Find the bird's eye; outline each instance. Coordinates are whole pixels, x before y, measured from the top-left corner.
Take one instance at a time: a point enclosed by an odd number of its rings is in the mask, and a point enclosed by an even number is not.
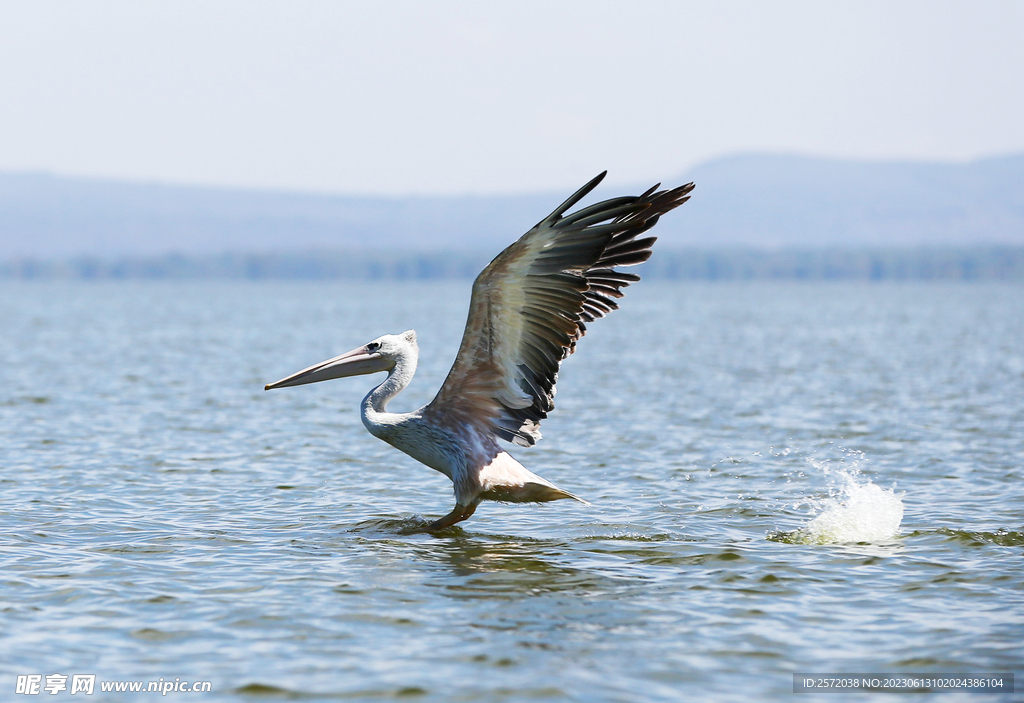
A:
[[[366,347],[369,352],[376,352],[381,346],[379,342],[371,342]]]

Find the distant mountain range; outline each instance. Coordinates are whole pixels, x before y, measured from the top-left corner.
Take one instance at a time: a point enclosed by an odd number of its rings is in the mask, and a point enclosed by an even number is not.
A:
[[[140,257],[169,255],[208,256],[220,253],[265,254],[321,250],[325,251],[426,253],[444,251],[494,255],[565,199],[567,192],[506,196],[425,197],[362,197],[150,184],[36,174],[0,174],[0,260]],[[663,250],[894,248],[1024,246],[1024,154],[964,163],[867,162],[782,155],[748,155],[716,159],[683,174],[673,182],[697,181],[692,202],[665,218],[656,230]],[[598,198],[617,196],[630,189],[598,188]],[[580,174],[581,184],[594,174]],[[636,192],[651,184],[637,184]]]

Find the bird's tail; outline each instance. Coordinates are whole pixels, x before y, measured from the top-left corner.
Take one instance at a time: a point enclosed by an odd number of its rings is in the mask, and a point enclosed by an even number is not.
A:
[[[586,505],[592,505],[587,501],[580,498],[574,494],[559,488],[550,483],[545,480],[543,484],[529,482],[524,487],[530,496],[536,496],[526,498],[521,502],[546,502],[564,499],[571,499]]]
[[[561,489],[545,479],[528,470],[506,452],[501,452],[485,467],[480,471],[481,497],[490,500],[505,502],[547,502],[564,499],[571,499],[590,506],[588,502],[569,492]]]

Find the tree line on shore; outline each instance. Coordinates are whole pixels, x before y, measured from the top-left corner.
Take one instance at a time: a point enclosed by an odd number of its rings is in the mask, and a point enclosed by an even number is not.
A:
[[[488,254],[461,252],[361,252],[324,250],[289,253],[228,253],[209,255],[167,255],[106,258],[84,256],[61,259],[18,258],[0,262],[0,278],[11,280],[108,280],[131,279],[170,280],[207,279],[348,280],[401,280],[472,279],[492,257]],[[654,257],[635,271],[651,279],[687,280],[1024,280],[1024,247],[994,246],[969,248],[875,249],[782,249],[656,250]]]

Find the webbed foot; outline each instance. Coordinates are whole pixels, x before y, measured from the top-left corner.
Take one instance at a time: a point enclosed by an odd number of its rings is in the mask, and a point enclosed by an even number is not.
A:
[[[456,504],[455,508],[447,515],[431,523],[427,527],[428,531],[436,531],[445,529],[467,519],[473,515],[480,501],[476,501],[468,505]]]

